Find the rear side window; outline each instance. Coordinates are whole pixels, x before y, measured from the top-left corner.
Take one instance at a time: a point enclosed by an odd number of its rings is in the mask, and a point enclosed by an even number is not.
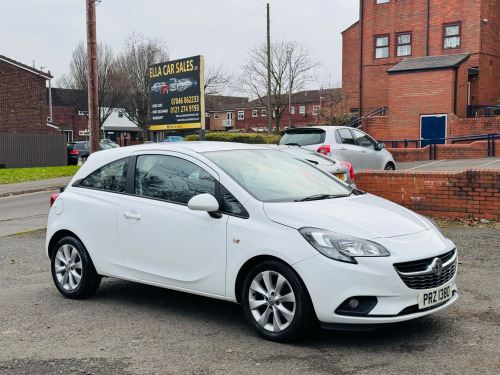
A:
[[[92,173],[80,182],[78,186],[114,192],[125,192],[126,179],[128,166],[128,158],[124,158],[109,164],[99,169]]]
[[[335,131],[336,142],[340,144],[346,144],[355,145],[356,143],[350,130],[345,128],[343,129],[339,129]]]
[[[285,145],[299,145],[301,146],[319,144],[323,144],[325,140],[326,134],[324,130],[320,129],[305,129],[307,130],[294,131],[286,132],[280,140],[280,144]]]

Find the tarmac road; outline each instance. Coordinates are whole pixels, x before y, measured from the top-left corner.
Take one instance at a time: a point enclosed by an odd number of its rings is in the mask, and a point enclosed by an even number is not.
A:
[[[321,331],[306,340],[290,345],[281,345],[265,341],[256,336],[246,323],[240,306],[226,302],[113,279],[105,279],[94,298],[76,301],[63,298],[52,283],[48,260],[44,253],[44,231],[0,238],[0,374],[74,374],[78,375],[149,374],[215,374],[332,375],[363,374],[376,375],[437,374],[498,375],[500,371],[500,256],[499,248],[500,230],[491,228],[452,227],[443,229],[458,247],[461,261],[458,274],[459,300],[446,310],[418,320],[387,327],[371,333],[355,332]]]

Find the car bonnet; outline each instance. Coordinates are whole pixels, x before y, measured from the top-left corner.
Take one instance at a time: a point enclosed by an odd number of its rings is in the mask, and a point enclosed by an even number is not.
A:
[[[268,218],[274,222],[298,229],[304,227],[313,227],[365,239],[386,238],[413,234],[429,229],[430,225],[417,214],[403,207],[381,198],[367,194],[366,195],[345,197],[312,201],[296,202],[264,202],[264,210]]]

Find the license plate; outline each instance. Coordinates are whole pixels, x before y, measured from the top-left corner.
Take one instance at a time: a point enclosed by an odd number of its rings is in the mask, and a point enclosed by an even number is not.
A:
[[[419,309],[423,309],[443,302],[449,300],[452,296],[452,291],[451,287],[452,283],[449,283],[437,288],[431,289],[418,295],[418,305]]]
[[[343,181],[345,180],[345,178],[344,174],[337,174],[339,173],[333,175]]]

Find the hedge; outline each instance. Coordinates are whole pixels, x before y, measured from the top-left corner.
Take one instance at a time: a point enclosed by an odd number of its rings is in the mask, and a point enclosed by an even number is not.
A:
[[[262,134],[248,133],[236,133],[218,132],[216,133],[206,133],[205,138],[206,141],[211,141],[234,142],[252,144],[278,144],[281,136],[277,135]],[[199,135],[190,135],[185,137],[184,141],[199,141]]]

